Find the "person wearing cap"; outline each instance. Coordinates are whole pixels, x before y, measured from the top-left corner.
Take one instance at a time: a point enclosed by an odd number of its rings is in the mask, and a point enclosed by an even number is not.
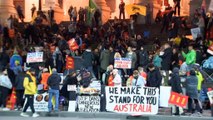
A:
[[[59,92],[60,88],[59,86],[61,81],[61,77],[60,76],[57,72],[57,71],[54,67],[52,70],[52,73],[49,77],[47,83],[49,87],[48,93],[49,93],[48,108],[49,112],[52,112],[52,106],[53,108],[52,101],[53,96],[55,96],[55,106],[54,111],[57,112],[58,112],[59,102]]]
[[[114,83],[114,86],[122,86],[122,80],[120,74],[118,73],[118,69],[113,69],[112,74],[113,74],[113,78],[112,82]]]
[[[40,115],[36,113],[34,107],[34,95],[35,95],[37,91],[36,80],[35,73],[35,69],[31,68],[29,68],[31,69],[26,72],[26,76],[25,76],[23,85],[25,89],[24,92],[25,100],[25,104],[24,104],[22,113],[20,115],[24,117],[29,117],[29,116],[26,112],[29,106],[30,106],[31,110],[33,114],[32,117],[37,117]]]
[[[43,84],[43,88],[44,90],[48,90],[48,87],[47,82],[50,75],[50,73],[49,73],[47,68],[44,68],[41,75],[41,84]]]

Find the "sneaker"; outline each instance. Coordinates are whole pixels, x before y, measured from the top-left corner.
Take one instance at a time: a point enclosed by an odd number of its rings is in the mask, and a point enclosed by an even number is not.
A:
[[[24,117],[28,117],[30,116],[26,113],[22,112],[20,115],[20,116]]]
[[[6,111],[10,111],[10,109],[8,108],[4,108],[1,110]]]
[[[38,117],[40,115],[37,113],[33,113],[32,117]]]

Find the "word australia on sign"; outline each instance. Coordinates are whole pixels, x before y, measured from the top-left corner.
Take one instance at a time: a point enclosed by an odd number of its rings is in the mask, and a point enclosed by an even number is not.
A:
[[[29,63],[43,62],[43,52],[34,52],[32,53],[27,53],[27,58],[26,62]]]
[[[106,87],[106,107],[107,111],[109,111],[121,113],[137,114],[154,115],[158,113],[158,106],[159,90],[158,88],[146,87]]]

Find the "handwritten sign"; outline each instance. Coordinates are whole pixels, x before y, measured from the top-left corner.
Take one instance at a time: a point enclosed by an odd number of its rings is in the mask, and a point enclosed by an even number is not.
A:
[[[207,94],[211,104],[213,104],[213,91],[209,91],[208,93],[207,91]]]
[[[199,37],[197,36],[201,34],[200,28],[193,28],[192,30],[191,28],[191,33],[194,41],[195,40],[197,39],[195,38]]]
[[[158,113],[158,106],[159,90],[158,88],[144,87],[106,87],[106,107],[107,111],[110,111],[120,113],[139,114],[153,115]]]
[[[114,61],[114,68],[119,68],[126,69],[130,69],[131,67],[131,59],[127,58],[115,58]]]
[[[182,95],[175,92],[171,92],[171,95],[169,100],[169,104],[171,104],[176,105],[181,107],[186,108],[186,106],[188,102],[188,96]]]
[[[31,53],[27,53],[27,61],[26,59],[27,63],[34,63],[39,62],[43,62],[43,52],[35,52]]]
[[[100,110],[100,97],[98,96],[78,96],[78,104],[79,112],[99,112]]]
[[[49,97],[48,93],[45,93],[41,94],[35,94],[34,97],[34,108],[36,112],[47,112],[48,110],[48,101]],[[31,111],[30,106],[27,110],[27,111]]]

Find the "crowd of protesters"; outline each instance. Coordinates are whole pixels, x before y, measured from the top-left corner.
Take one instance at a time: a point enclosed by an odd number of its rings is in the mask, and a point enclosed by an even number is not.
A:
[[[169,32],[168,37],[171,41],[163,40],[161,42],[153,40],[155,51],[151,51],[145,47],[149,44],[143,36],[134,34],[129,26],[132,22],[123,21],[116,18],[106,27],[98,23],[101,15],[99,9],[94,13],[93,24],[88,25],[86,22],[86,14],[84,14],[85,9],[81,8],[78,13],[75,7],[71,6],[68,12],[70,16],[70,21],[69,25],[57,24],[54,20],[53,14],[51,19],[40,12],[33,22],[24,24],[19,24],[17,19],[12,16],[7,20],[11,19],[10,25],[1,25],[1,37],[0,69],[1,73],[0,80],[5,81],[7,87],[0,85],[0,107],[3,107],[3,110],[9,110],[6,106],[7,97],[13,88],[15,88],[17,97],[16,107],[19,111],[23,108],[22,116],[28,116],[25,112],[30,105],[34,118],[38,116],[33,107],[33,96],[36,92],[36,88],[35,84],[44,84],[44,90],[49,90],[50,98],[55,94],[58,99],[59,91],[59,85],[60,77],[55,73],[62,73],[66,71],[65,67],[66,63],[66,56],[74,57],[79,55],[83,61],[82,65],[86,69],[98,80],[104,85],[111,86],[138,86],[159,87],[163,85],[172,87],[172,91],[189,96],[189,104],[187,112],[193,115],[201,115],[203,111],[199,99],[203,78],[195,64],[196,63],[201,65],[203,60],[207,59],[211,55],[206,52],[211,41],[206,35],[213,26],[212,16],[206,16],[204,9],[196,10],[191,25],[201,28],[201,33],[195,41],[191,42],[185,35],[179,34],[178,29],[183,26],[188,28],[185,19],[180,17],[174,17],[172,7],[167,9],[172,10],[162,15],[160,12],[155,21],[163,23],[162,33],[164,29]],[[29,65],[31,68],[24,71],[23,67],[26,62],[27,53],[38,51],[34,48],[38,46],[44,48],[40,51],[44,52],[44,62],[42,63]],[[127,58],[131,59],[131,69],[118,69],[114,68],[114,58]],[[66,79],[72,84],[77,84],[77,71],[69,73]],[[74,37],[79,48],[71,51],[67,41]],[[182,109],[176,106],[171,112],[175,115],[186,114]],[[9,36],[9,29],[15,29],[15,36]],[[50,113],[52,110],[52,103],[48,106]],[[23,94],[28,102],[24,105]],[[48,68],[54,68],[51,75]],[[54,110],[58,112],[58,105],[57,103]],[[182,91],[183,85],[186,89],[186,92]],[[184,83],[181,78],[185,79]],[[22,22],[24,18],[20,18]],[[169,74],[172,70],[172,75]]]

